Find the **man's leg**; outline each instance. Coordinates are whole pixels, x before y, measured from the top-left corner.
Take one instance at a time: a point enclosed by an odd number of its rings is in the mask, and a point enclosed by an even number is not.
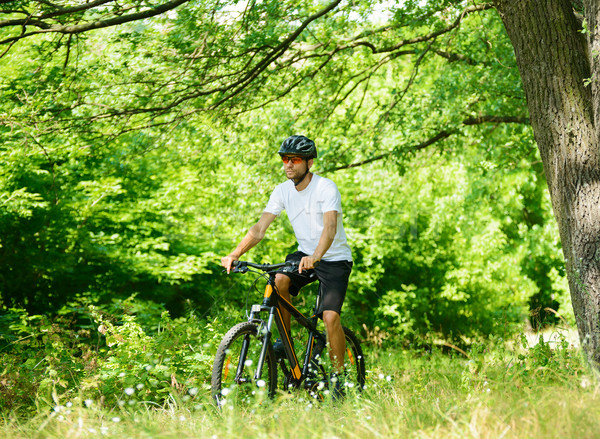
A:
[[[341,374],[344,372],[344,359],[346,348],[345,336],[342,327],[340,315],[334,311],[327,310],[323,312],[323,319],[325,326],[330,347],[329,353],[332,364],[336,373]]]
[[[286,275],[278,273],[276,275],[275,282],[277,290],[280,296],[286,300],[291,303],[291,299],[289,291],[291,284],[291,279]],[[282,307],[280,307],[282,319],[289,333],[290,330],[291,320],[291,316],[289,312]]]

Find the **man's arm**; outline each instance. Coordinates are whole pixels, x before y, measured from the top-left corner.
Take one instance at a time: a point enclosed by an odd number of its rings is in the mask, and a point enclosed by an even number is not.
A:
[[[222,258],[221,261],[222,266],[226,268],[228,274],[232,267],[233,262],[239,259],[244,254],[260,242],[263,238],[267,229],[277,216],[275,215],[264,211],[257,223],[252,226],[234,251],[233,251],[227,256]]]
[[[337,225],[338,211],[329,211],[324,213],[323,218],[323,223],[324,227],[317,246],[313,254],[314,255],[303,257],[299,266],[299,272],[314,268],[314,265],[320,260],[330,247],[334,240],[337,230]]]

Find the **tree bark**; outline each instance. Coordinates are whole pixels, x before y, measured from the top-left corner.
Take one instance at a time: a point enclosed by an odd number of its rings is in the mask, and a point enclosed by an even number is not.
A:
[[[587,0],[585,14],[589,32],[584,35],[569,0],[496,0],[495,4],[514,47],[517,62],[522,78],[534,134],[543,162],[555,216],[559,227],[572,301],[580,338],[589,359],[598,367],[600,363],[600,191],[599,90],[597,82],[598,74],[598,16],[600,8],[595,0]]]

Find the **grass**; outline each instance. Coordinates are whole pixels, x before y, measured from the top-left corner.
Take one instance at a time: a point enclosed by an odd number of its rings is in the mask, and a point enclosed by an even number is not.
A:
[[[162,406],[123,399],[122,405],[109,409],[99,407],[96,401],[60,401],[51,408],[41,404],[36,416],[26,420],[5,412],[0,423],[0,437],[21,438],[219,438],[230,437],[259,438],[386,438],[395,437],[430,438],[593,438],[600,429],[600,386],[593,373],[585,364],[578,349],[563,341],[554,346],[546,342],[512,351],[502,343],[476,345],[468,353],[469,359],[456,352],[408,352],[389,348],[385,351],[371,347],[367,350],[368,366],[367,387],[361,395],[349,395],[343,403],[313,401],[305,392],[280,395],[272,401],[260,396],[249,407],[227,406],[221,411],[216,410],[203,390],[193,397],[174,397]]]

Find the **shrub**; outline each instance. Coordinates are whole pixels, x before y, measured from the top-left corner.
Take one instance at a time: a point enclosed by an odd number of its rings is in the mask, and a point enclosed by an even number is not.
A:
[[[62,400],[74,398],[96,401],[103,406],[130,404],[141,402],[161,405],[173,398],[187,400],[197,394],[208,392],[213,358],[222,334],[218,320],[207,323],[191,313],[186,317],[172,319],[166,311],[159,313],[161,306],[132,299],[104,307],[73,308],[52,319],[38,315],[30,316],[22,309],[9,309],[0,319],[0,352],[2,356],[2,373],[0,379],[0,404],[4,409],[30,412],[38,403],[52,408]]]

